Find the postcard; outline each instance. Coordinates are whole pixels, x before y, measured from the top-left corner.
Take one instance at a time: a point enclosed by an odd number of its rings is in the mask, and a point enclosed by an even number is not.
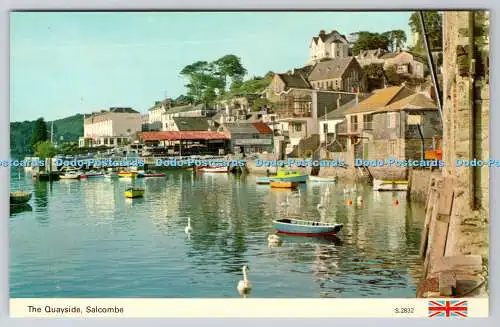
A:
[[[360,11],[96,12],[56,12],[14,11],[10,13],[10,67],[11,81],[10,158],[2,158],[0,167],[10,170],[10,314],[14,317],[370,317],[459,318],[488,316],[489,171],[500,166],[500,161],[489,156],[489,11],[422,11],[417,8],[411,11]]]

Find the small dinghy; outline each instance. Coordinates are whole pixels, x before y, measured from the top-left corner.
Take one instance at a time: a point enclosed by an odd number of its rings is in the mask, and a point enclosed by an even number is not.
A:
[[[334,223],[328,223],[312,221],[295,219],[291,218],[281,218],[273,221],[275,229],[280,233],[289,235],[304,236],[312,237],[317,236],[328,236],[335,235],[340,232],[343,226],[342,224]]]
[[[32,193],[30,193],[22,191],[16,191],[14,192],[10,192],[10,204],[13,205],[19,205],[27,203],[31,198],[32,197]]]
[[[135,187],[131,187],[125,190],[125,197],[128,198],[134,198],[143,197],[144,195],[145,190],[142,188]]]

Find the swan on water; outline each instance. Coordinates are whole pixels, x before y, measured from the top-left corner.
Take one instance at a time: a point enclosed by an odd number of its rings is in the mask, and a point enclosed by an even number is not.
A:
[[[282,244],[282,241],[278,235],[273,234],[269,234],[268,236],[268,240],[269,246],[274,245],[278,245]]]
[[[192,232],[191,221],[189,216],[188,219],[188,224],[185,228],[185,232],[186,234],[190,234]]]
[[[345,195],[346,194],[350,193],[350,190],[346,187],[345,186],[343,191]]]
[[[240,295],[249,295],[252,289],[251,283],[248,278],[247,272],[249,269],[245,264],[242,269],[243,273],[243,280],[240,280],[237,286],[237,289]]]
[[[363,197],[362,196],[358,196],[357,198],[357,202],[360,204],[363,203]]]
[[[353,193],[357,192],[357,186],[355,183],[353,187],[351,190],[352,194]]]

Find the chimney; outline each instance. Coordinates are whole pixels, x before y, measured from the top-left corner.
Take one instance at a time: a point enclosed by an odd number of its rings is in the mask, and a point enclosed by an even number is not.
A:
[[[295,75],[295,68],[293,68],[291,72],[292,75]]]
[[[325,30],[320,30],[319,34],[320,36],[324,36],[325,34]]]

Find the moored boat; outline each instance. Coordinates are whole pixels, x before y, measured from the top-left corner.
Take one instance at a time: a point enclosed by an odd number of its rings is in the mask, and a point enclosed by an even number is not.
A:
[[[341,230],[344,224],[333,223],[329,223],[312,221],[289,218],[283,218],[281,219],[273,220],[274,226],[278,233],[290,235],[302,236],[306,236],[311,237],[318,236],[337,235]]]
[[[205,173],[228,173],[228,167],[202,167],[198,169],[198,170]]]
[[[60,175],[60,179],[79,179],[81,174],[80,172],[74,171],[69,171]]]
[[[144,195],[145,190],[143,188],[133,187],[129,187],[131,188],[127,188],[125,192],[125,197],[130,198],[132,198],[143,197]]]
[[[167,175],[164,173],[155,173],[151,172],[149,173],[145,173],[143,176],[147,178],[150,177],[163,177]]]
[[[137,176],[137,172],[127,171],[121,171],[118,173],[119,177],[126,177],[133,178]]]
[[[83,178],[100,178],[104,177],[104,174],[103,173],[95,172],[91,172],[84,174],[79,177],[86,176]]]
[[[117,178],[120,176],[117,173],[113,172],[109,173],[108,173],[103,176],[106,178]]]
[[[297,188],[298,184],[298,182],[286,181],[270,181],[270,184],[271,188],[291,188],[289,189]]]
[[[28,202],[31,198],[32,197],[32,193],[21,191],[17,191],[13,192],[10,192],[10,203],[11,205],[24,204]]]
[[[376,191],[407,191],[408,187],[408,181],[406,180],[388,180],[374,179],[373,182],[373,190]]]
[[[310,174],[309,179],[309,181],[314,182],[320,182],[335,183],[337,182],[337,178],[335,177],[330,177],[312,176]]]
[[[274,176],[269,177],[270,182],[274,181],[293,182],[302,183],[306,183],[308,179],[308,174],[306,173],[301,172],[297,170],[292,170],[282,169],[277,171],[276,175]]]
[[[256,184],[270,184],[270,182],[269,177],[257,177],[256,180]]]

